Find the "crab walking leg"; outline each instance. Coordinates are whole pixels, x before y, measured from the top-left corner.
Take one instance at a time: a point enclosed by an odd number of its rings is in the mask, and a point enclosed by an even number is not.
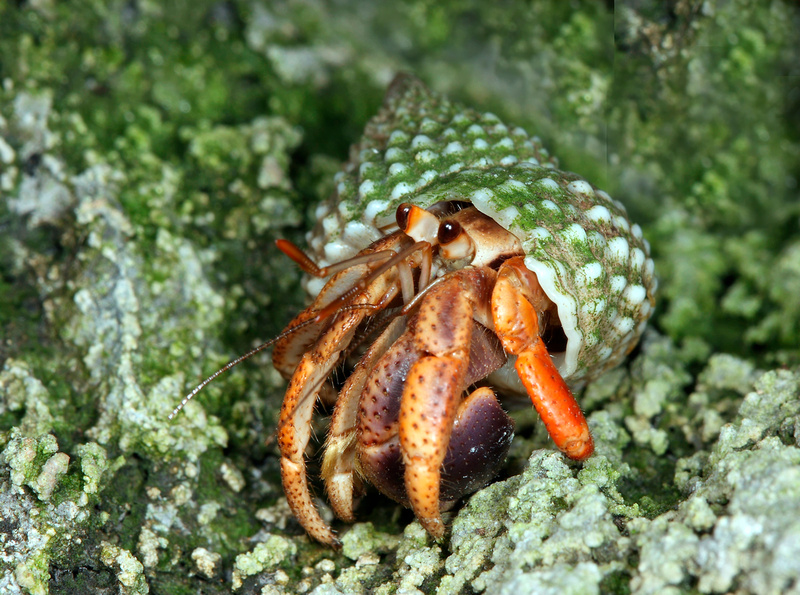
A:
[[[492,296],[492,312],[496,333],[507,351],[518,356],[515,366],[516,370],[547,430],[558,448],[572,459],[581,460],[588,458],[593,452],[593,442],[585,417],[570,390],[556,368],[540,335],[539,315],[547,306],[547,301],[534,274],[527,269],[521,256],[507,261],[501,266]]]
[[[360,324],[366,315],[361,308],[341,312],[332,319],[327,329],[323,331],[312,349],[304,354],[292,376],[282,405],[278,429],[278,439],[281,455],[281,473],[284,490],[290,507],[306,531],[316,540],[331,545],[338,545],[338,541],[331,529],[320,516],[309,491],[305,466],[304,453],[310,438],[313,409],[322,386],[337,362],[342,351],[348,346]],[[397,293],[397,280],[390,271],[372,282],[361,295],[360,303],[378,305]]]
[[[362,312],[352,311],[336,317],[328,330],[324,332],[313,350],[303,356],[291,379],[282,405],[278,429],[278,439],[281,455],[281,472],[282,482],[289,506],[306,531],[316,540],[329,545],[337,545],[338,541],[331,529],[321,517],[312,499],[307,482],[304,453],[310,439],[312,414],[319,391],[338,359],[338,354],[349,342],[363,316]]]
[[[331,420],[322,467],[322,475],[332,508],[338,517],[348,522],[353,522],[353,496],[355,480],[354,472],[357,437],[358,412],[360,400],[367,378],[377,362],[397,339],[405,329],[405,320],[401,316],[394,319],[362,357],[340,392]]]
[[[449,279],[435,286],[422,301],[414,323],[414,343],[418,352],[426,354],[414,363],[410,369],[402,393],[399,416],[399,436],[405,469],[405,485],[410,505],[423,526],[433,537],[440,538],[445,532],[440,513],[440,476],[464,384],[469,358],[473,310],[468,291],[457,273]]]

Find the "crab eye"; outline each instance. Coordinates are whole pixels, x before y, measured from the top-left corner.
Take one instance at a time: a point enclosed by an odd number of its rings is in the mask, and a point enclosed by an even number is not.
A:
[[[446,221],[440,224],[437,235],[437,238],[440,244],[444,245],[449,244],[457,239],[463,230],[462,226],[457,222],[453,221]]]
[[[398,207],[396,213],[396,221],[398,226],[401,230],[405,231],[409,228],[410,217],[413,207],[410,203],[401,203]]]
[[[443,258],[453,260],[460,260],[464,258],[474,257],[475,251],[475,246],[470,236],[464,229],[461,224],[456,221],[449,220],[442,222],[439,226],[437,234],[437,239],[440,245],[440,254]]]
[[[403,203],[398,206],[396,213],[396,219],[399,229],[416,241],[426,241],[434,245],[439,224],[439,219],[427,210],[409,203]]]

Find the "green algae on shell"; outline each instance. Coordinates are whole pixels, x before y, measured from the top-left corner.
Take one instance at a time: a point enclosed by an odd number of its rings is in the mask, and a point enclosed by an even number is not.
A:
[[[639,226],[629,220],[624,206],[577,175],[558,170],[556,160],[522,128],[506,126],[496,115],[467,109],[429,91],[421,81],[409,75],[399,75],[390,86],[382,109],[367,125],[362,140],[352,148],[350,160],[336,178],[336,188],[330,200],[317,208],[318,225],[308,236],[309,244],[321,267],[351,257],[393,228],[396,208],[405,201],[424,208],[446,200],[467,201],[520,239],[524,248],[526,266],[536,274],[545,293],[556,305],[566,340],[565,351],[551,354],[563,378],[575,387],[618,365],[636,344],[652,312],[657,283],[648,245]],[[320,290],[323,280],[307,280],[307,288],[312,295]]]

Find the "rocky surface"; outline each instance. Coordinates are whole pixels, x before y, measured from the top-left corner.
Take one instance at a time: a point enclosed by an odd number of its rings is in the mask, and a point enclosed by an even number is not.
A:
[[[799,7],[787,2],[617,2],[613,11],[596,2],[491,5],[477,2],[178,2],[168,10],[153,1],[65,4],[42,0],[0,6],[0,503],[0,591],[11,593],[642,593],[796,593],[800,591],[800,254],[798,241],[800,157]],[[314,211],[393,74],[412,70],[433,88],[536,132],[567,169],[578,172],[624,202],[651,242],[662,289],[652,325],[626,365],[588,386],[580,397],[596,439],[598,453],[581,467],[553,451],[533,413],[516,412],[518,433],[505,474],[451,514],[449,536],[434,544],[407,512],[377,497],[363,500],[356,525],[335,524],[344,544],[338,553],[307,541],[282,498],[273,430],[284,385],[263,353],[215,381],[172,422],[166,417],[187,390],[230,359],[276,334],[302,305],[298,274],[271,245],[276,236],[300,241]]]

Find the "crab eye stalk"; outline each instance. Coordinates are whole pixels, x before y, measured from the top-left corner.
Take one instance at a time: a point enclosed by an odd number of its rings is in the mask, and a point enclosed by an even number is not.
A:
[[[439,226],[437,234],[437,239],[440,246],[440,254],[443,258],[451,260],[460,260],[466,258],[472,258],[475,253],[475,245],[469,235],[457,221],[444,221]]]
[[[425,241],[435,246],[439,222],[438,218],[427,210],[409,203],[403,203],[398,206],[396,213],[396,221],[400,230],[417,242]]]

